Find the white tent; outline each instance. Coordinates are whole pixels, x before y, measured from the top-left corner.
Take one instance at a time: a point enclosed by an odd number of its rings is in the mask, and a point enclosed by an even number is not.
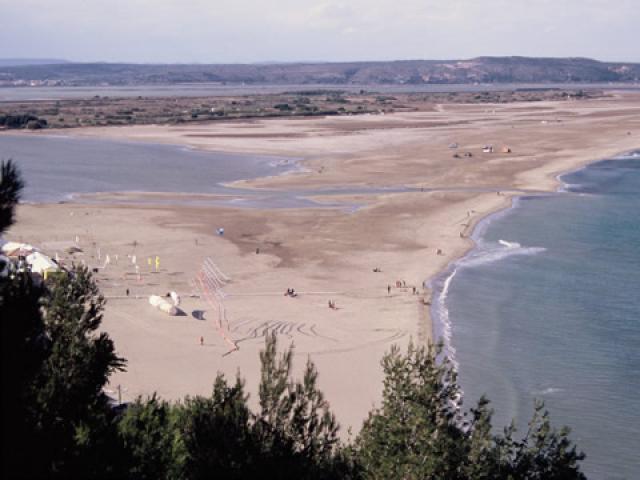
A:
[[[50,258],[39,252],[34,252],[26,257],[26,261],[30,266],[32,272],[37,273],[43,275],[48,272],[55,272],[59,270],[58,265]]]
[[[2,253],[8,256],[26,255],[36,251],[35,247],[29,244],[9,241],[4,243],[3,243],[0,249]]]

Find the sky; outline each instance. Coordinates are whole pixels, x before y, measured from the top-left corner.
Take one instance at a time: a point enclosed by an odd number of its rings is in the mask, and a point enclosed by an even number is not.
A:
[[[418,59],[465,59],[483,55],[502,56],[513,55],[559,57],[572,56],[589,57],[601,60],[640,62],[640,0],[253,0],[0,0],[0,58],[60,58],[79,61],[137,62],[142,63],[233,63]]]

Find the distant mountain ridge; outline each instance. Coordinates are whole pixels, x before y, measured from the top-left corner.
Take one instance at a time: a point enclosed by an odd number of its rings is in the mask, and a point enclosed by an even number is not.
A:
[[[413,60],[333,63],[239,64],[137,64],[115,63],[76,63],[0,66],[0,85],[36,84],[89,86],[94,85],[151,85],[185,83],[212,83],[282,85],[289,84],[378,85],[431,84],[510,83],[569,83],[640,82],[640,63],[604,62],[586,58],[481,57],[465,60]]]
[[[47,65],[62,64],[71,63],[70,61],[62,59],[33,58],[0,58],[0,67],[16,66],[39,65]]]

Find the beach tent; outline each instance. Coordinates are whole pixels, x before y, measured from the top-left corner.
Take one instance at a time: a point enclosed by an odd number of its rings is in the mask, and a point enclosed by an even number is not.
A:
[[[32,272],[40,274],[44,276],[48,273],[55,272],[59,271],[59,266],[50,258],[43,254],[39,252],[34,252],[26,257],[27,264],[29,264]]]
[[[0,248],[2,254],[10,257],[27,256],[31,254],[36,251],[35,247],[29,244],[9,241],[4,243]]]

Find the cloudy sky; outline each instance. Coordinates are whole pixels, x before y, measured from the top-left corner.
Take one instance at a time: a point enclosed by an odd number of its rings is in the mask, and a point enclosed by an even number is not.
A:
[[[640,61],[640,0],[254,0],[0,0],[0,58],[63,58],[78,61],[178,62],[225,63],[280,61],[336,61],[404,59],[458,59],[483,55],[584,56],[603,60]]]

